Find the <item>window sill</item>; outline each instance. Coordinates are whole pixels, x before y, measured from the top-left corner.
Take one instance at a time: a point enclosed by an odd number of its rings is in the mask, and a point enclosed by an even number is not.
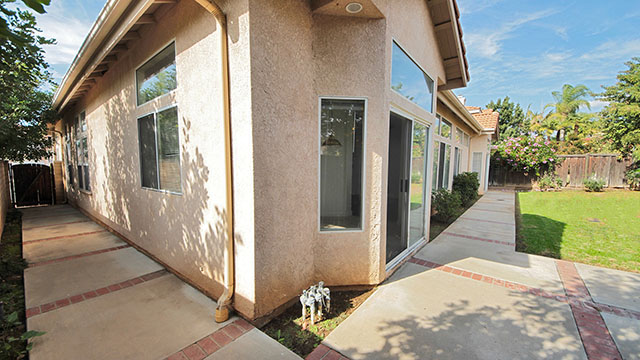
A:
[[[162,193],[170,195],[182,196],[184,194],[181,192],[175,192],[173,191],[160,189],[150,188],[142,186],[141,188],[144,190],[155,192]]]
[[[88,190],[83,189],[79,189],[77,190],[81,193],[83,193],[87,195],[92,195],[92,192]]]

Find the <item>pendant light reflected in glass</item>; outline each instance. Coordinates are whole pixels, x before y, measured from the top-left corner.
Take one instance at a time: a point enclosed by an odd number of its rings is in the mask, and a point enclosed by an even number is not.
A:
[[[339,147],[342,146],[342,145],[339,140],[335,137],[333,133],[332,133],[323,141],[322,146],[324,147],[335,146]]]

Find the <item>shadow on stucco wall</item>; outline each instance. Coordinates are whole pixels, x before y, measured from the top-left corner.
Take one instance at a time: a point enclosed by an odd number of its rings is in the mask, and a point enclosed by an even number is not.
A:
[[[183,115],[179,119],[181,156],[180,160],[182,194],[173,194],[141,188],[137,120],[132,110],[136,106],[130,103],[134,95],[131,88],[111,98],[104,106],[105,136],[105,149],[93,149],[104,152],[102,160],[103,182],[93,186],[101,188],[93,194],[100,194],[101,198],[93,198],[92,208],[113,224],[116,230],[185,277],[211,297],[217,298],[223,290],[224,276],[224,246],[227,232],[226,209],[212,205],[208,187],[220,185],[216,179],[225,179],[221,174],[212,179],[210,170],[205,164],[205,159],[198,147],[191,144],[192,122]],[[242,245],[242,239],[236,238],[235,242]]]

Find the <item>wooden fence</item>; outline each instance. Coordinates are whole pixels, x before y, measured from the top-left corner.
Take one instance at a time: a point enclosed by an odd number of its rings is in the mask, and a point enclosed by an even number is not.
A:
[[[632,162],[631,159],[619,160],[615,154],[583,154],[581,155],[559,155],[559,164],[556,168],[556,175],[562,180],[565,187],[573,187],[577,188],[582,187],[584,179],[594,179],[603,180],[607,187],[626,187],[625,174]],[[494,186],[512,186],[530,188],[536,179],[534,175],[526,175],[503,168],[492,164],[490,168],[489,185]]]

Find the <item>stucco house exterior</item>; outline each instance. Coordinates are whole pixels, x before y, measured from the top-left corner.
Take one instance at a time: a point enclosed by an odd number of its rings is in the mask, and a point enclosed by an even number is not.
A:
[[[201,291],[219,301],[220,319],[230,307],[249,320],[261,319],[292,301],[309,285],[320,280],[333,287],[377,284],[383,281],[404,258],[428,239],[430,195],[434,187],[450,186],[454,172],[472,169],[476,151],[486,158],[488,134],[450,90],[466,86],[469,74],[455,0],[223,0],[108,0],[55,95],[54,105],[61,115],[55,129],[64,135],[59,138],[68,201],[110,228]],[[433,155],[444,144],[454,150],[447,164]],[[449,124],[450,137],[446,136],[445,121]]]

